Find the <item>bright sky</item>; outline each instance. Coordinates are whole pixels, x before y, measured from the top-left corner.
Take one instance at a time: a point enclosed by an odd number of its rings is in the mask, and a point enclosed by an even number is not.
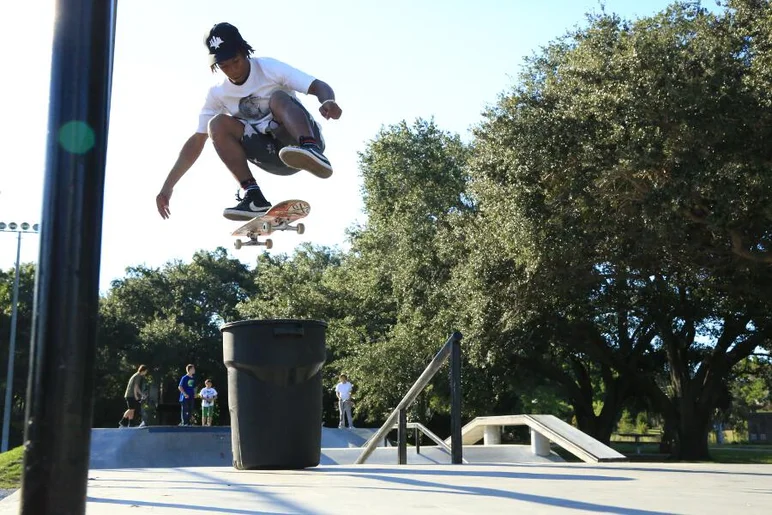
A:
[[[100,290],[104,290],[131,265],[159,266],[172,259],[188,260],[196,250],[223,246],[246,263],[254,264],[257,247],[234,249],[231,233],[238,225],[221,217],[223,208],[235,205],[237,185],[208,142],[200,159],[175,188],[169,221],[159,218],[154,200],[184,141],[195,131],[200,107],[214,78],[207,66],[203,36],[213,24],[225,20],[236,25],[258,55],[278,58],[332,85],[344,114],[339,121],[326,121],[318,114],[316,97],[298,96],[321,123],[335,174],[327,181],[304,172],[280,178],[253,168],[256,178],[270,202],[299,197],[312,203],[305,234],[276,233],[272,252],[290,252],[300,241],[344,246],[345,230],[362,217],[357,155],[382,126],[433,116],[440,127],[468,138],[468,130],[480,120],[480,112],[510,86],[525,57],[583,20],[586,12],[600,9],[598,0],[393,0],[378,2],[371,0],[294,0],[290,2],[255,2],[247,0],[119,0],[106,184]],[[0,19],[5,20],[3,38],[13,56],[3,67],[0,91],[5,102],[0,130],[0,221],[38,222],[42,206],[54,1],[34,0],[26,2],[0,2]],[[665,0],[605,0],[606,10],[632,17],[651,15],[671,3]],[[0,233],[0,267],[7,269],[14,265],[16,246],[15,233]],[[24,235],[22,242],[22,262],[37,261],[39,249],[37,235]]]

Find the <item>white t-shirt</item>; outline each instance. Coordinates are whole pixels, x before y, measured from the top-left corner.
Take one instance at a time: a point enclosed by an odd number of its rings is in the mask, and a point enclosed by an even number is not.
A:
[[[340,399],[345,401],[350,399],[353,387],[352,383],[348,382],[342,383],[338,383],[335,388],[335,391],[340,395]]]
[[[208,407],[214,404],[213,398],[217,396],[217,392],[214,388],[208,387],[204,387],[200,392],[200,396],[202,399],[202,407]]]
[[[264,133],[269,129],[272,115],[269,109],[269,100],[272,93],[281,89],[296,98],[295,92],[306,94],[315,78],[285,63],[275,59],[262,57],[258,58],[253,57],[248,59],[250,63],[250,73],[244,84],[238,85],[232,83],[227,77],[210,88],[203,106],[199,114],[198,133],[207,133],[208,122],[217,114],[227,113],[245,123],[257,124],[257,129]]]

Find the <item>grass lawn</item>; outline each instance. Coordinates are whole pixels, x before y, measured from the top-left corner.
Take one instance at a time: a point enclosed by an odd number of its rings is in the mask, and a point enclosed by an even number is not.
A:
[[[23,446],[19,446],[4,453],[0,454],[0,489],[15,489],[20,487],[22,471]]]
[[[710,451],[711,455],[716,462],[723,463],[762,464],[772,464],[772,446],[764,448],[757,446],[723,445],[725,446],[711,446]]]
[[[750,464],[772,464],[772,446],[725,444],[727,445],[710,445],[710,452],[714,462],[721,463]],[[668,456],[659,454],[659,445],[654,443],[641,443],[640,448],[641,455],[637,455],[637,449],[635,443],[619,442],[612,442],[611,447],[635,461],[665,461]]]
[[[646,455],[654,455],[659,454],[659,443],[652,443],[644,442],[638,445],[632,442],[611,442],[611,447],[618,452],[629,456],[637,454],[638,449],[640,449],[640,453]]]

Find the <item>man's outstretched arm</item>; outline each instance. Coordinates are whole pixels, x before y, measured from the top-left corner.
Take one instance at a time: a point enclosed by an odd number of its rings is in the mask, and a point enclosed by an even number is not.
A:
[[[193,165],[201,154],[208,137],[207,133],[195,133],[186,141],[181,150],[177,160],[168,175],[162,187],[161,192],[157,195],[156,202],[159,213],[166,220],[170,215],[169,204],[174,187],[181,178]]]
[[[311,84],[308,91],[308,94],[316,96],[321,104],[319,111],[325,119],[339,119],[342,113],[342,110],[335,100],[335,95],[333,89],[326,83],[316,78]]]

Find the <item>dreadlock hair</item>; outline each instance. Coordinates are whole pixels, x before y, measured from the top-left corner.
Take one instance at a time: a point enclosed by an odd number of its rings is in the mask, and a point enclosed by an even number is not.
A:
[[[239,44],[239,52],[243,55],[248,58],[253,54],[254,50],[243,38]],[[210,67],[212,73],[215,73],[219,68],[218,64],[214,62]]]

